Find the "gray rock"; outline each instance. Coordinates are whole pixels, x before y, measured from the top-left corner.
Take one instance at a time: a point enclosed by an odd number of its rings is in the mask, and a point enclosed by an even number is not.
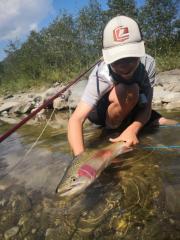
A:
[[[76,107],[79,102],[83,92],[86,86],[88,81],[86,80],[81,80],[81,81],[74,85],[70,88],[71,92],[71,94],[68,100],[68,104],[70,108],[76,108]]]
[[[4,100],[15,97],[11,94],[10,94],[6,96],[5,95]]]
[[[49,103],[48,108],[54,108],[59,110],[64,109],[68,107],[67,102],[68,99],[71,93],[71,91],[69,90],[67,90],[58,97],[51,103]],[[43,101],[45,101],[49,99],[54,96],[62,90],[64,89],[64,86],[56,86],[58,87],[53,87],[48,89],[43,95]]]
[[[157,108],[159,107],[168,109],[172,109],[179,108],[180,106],[179,102],[180,100],[180,92],[170,91],[170,84],[168,89],[168,86],[166,89],[168,90],[165,90],[165,88],[158,85],[154,87],[153,102],[153,107]],[[178,84],[177,86],[179,86]]]
[[[29,103],[25,103],[22,107],[21,105],[20,112],[20,113],[24,113],[23,114],[31,112],[32,108],[33,110],[34,105],[30,102],[27,102]]]
[[[65,86],[60,86],[58,85],[57,87],[53,87],[49,88],[46,92],[45,90],[44,96],[44,100],[45,100],[53,96],[59,92],[64,89]],[[68,89],[67,91],[65,91],[62,95],[63,97],[62,98],[66,100],[68,97],[70,93]]]
[[[165,89],[161,88],[163,87],[158,86],[156,87],[154,87],[153,98],[153,102],[157,102],[156,101],[158,102],[162,100],[168,93],[171,93],[163,90]]]
[[[60,98],[56,98],[53,102],[53,108],[58,110],[67,109],[68,107],[68,102]]]
[[[162,72],[158,74],[157,75],[156,80],[156,84],[159,84],[160,83],[164,85],[165,84],[170,84],[175,82],[179,83],[180,79],[180,69],[177,69],[173,70]]]
[[[14,118],[10,118],[7,113],[6,116],[2,116],[1,115],[0,120],[6,123],[13,124],[17,124],[20,120],[21,119]]]
[[[169,102],[169,103],[165,105],[165,108],[170,110],[171,109],[175,109],[180,108],[180,100],[179,100],[175,102]]]
[[[1,105],[0,108],[0,113],[4,111],[8,111],[9,110],[13,107],[17,106],[19,103],[15,101],[11,102],[7,102]]]
[[[22,103],[18,103],[20,104],[12,108],[11,109],[9,112],[11,114],[23,114],[31,112],[32,108],[33,110],[34,104],[32,102],[28,102],[24,101],[24,103],[20,102]]]
[[[55,82],[53,85],[53,87],[61,86],[61,83],[59,82]]]
[[[8,117],[8,112],[7,111],[3,111],[1,114],[1,116],[6,117]]]
[[[42,96],[37,96],[32,100],[35,102],[41,102],[43,100]]]
[[[164,102],[171,103],[169,102],[174,103],[180,100],[180,93],[174,93],[172,92],[167,94],[162,98],[162,102]]]

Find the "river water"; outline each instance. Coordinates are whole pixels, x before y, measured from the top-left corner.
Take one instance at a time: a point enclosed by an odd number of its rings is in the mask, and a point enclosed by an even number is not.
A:
[[[97,181],[79,196],[69,201],[61,200],[55,192],[56,187],[61,179],[66,168],[71,161],[72,155],[66,138],[66,128],[67,118],[61,114],[57,116],[66,124],[56,125],[52,122],[47,128],[34,148],[27,154],[32,145],[41,133],[44,126],[43,124],[33,126],[29,125],[24,126],[0,144],[0,239],[33,240],[58,240],[83,239],[114,240],[118,239],[129,240],[173,240],[180,239],[180,142],[180,126],[172,126],[149,129],[145,129],[140,136],[141,143],[136,149],[117,158],[115,162],[103,172]],[[107,145],[108,139],[113,134],[88,124],[85,128],[85,141],[88,151],[98,150]],[[165,116],[180,120],[180,112],[174,111],[172,112],[164,112]],[[4,123],[0,123],[0,134],[12,126]]]

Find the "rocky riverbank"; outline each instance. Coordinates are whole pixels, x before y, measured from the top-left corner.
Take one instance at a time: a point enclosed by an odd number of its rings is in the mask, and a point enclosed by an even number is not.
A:
[[[52,87],[45,91],[36,92],[32,92],[15,94],[8,95],[0,98],[0,120],[5,122],[12,123],[12,124],[18,122],[20,118],[25,116],[36,109],[45,101],[49,98],[54,95],[65,87],[58,83],[55,83]],[[163,72],[158,74],[156,78],[156,83],[154,87],[153,108],[158,109],[166,109],[170,110],[175,109],[180,109],[180,69],[174,69],[174,70]],[[47,109],[56,109],[56,112],[75,108],[79,100],[85,86],[88,80],[82,80],[68,90],[58,98],[54,100],[52,104],[49,104],[48,108],[41,110],[31,122],[32,123],[36,123],[46,119],[46,115]]]

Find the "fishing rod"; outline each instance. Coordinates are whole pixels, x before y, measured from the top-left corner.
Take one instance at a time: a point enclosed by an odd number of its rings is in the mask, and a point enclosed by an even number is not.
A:
[[[41,105],[36,109],[29,114],[29,115],[24,118],[18,123],[17,124],[2,135],[0,137],[0,143],[6,139],[9,136],[13,133],[23,125],[29,120],[33,117],[39,112],[43,109],[47,107],[50,103],[52,103],[54,99],[55,99],[61,95],[68,89],[73,85],[78,82],[81,78],[83,76],[99,63],[102,61],[102,58],[101,58],[97,61],[81,74],[76,78],[73,80],[66,86],[60,91],[53,96],[47,100]]]

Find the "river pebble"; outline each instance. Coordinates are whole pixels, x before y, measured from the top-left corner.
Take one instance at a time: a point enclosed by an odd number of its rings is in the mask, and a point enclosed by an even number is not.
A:
[[[59,234],[57,230],[58,229],[49,228],[46,230],[45,239],[46,240],[59,240],[60,238]]]
[[[3,199],[1,200],[0,201],[0,208],[6,206],[4,205],[8,202],[4,199]]]
[[[5,182],[1,181],[0,184],[0,191],[4,191],[12,184]]]
[[[16,236],[19,231],[19,227],[17,226],[15,226],[5,232],[4,236],[6,240],[10,239],[14,236]]]
[[[31,208],[31,203],[28,197],[24,194],[22,196],[20,195],[16,196],[12,202],[12,206],[13,210],[23,212],[29,211]]]

